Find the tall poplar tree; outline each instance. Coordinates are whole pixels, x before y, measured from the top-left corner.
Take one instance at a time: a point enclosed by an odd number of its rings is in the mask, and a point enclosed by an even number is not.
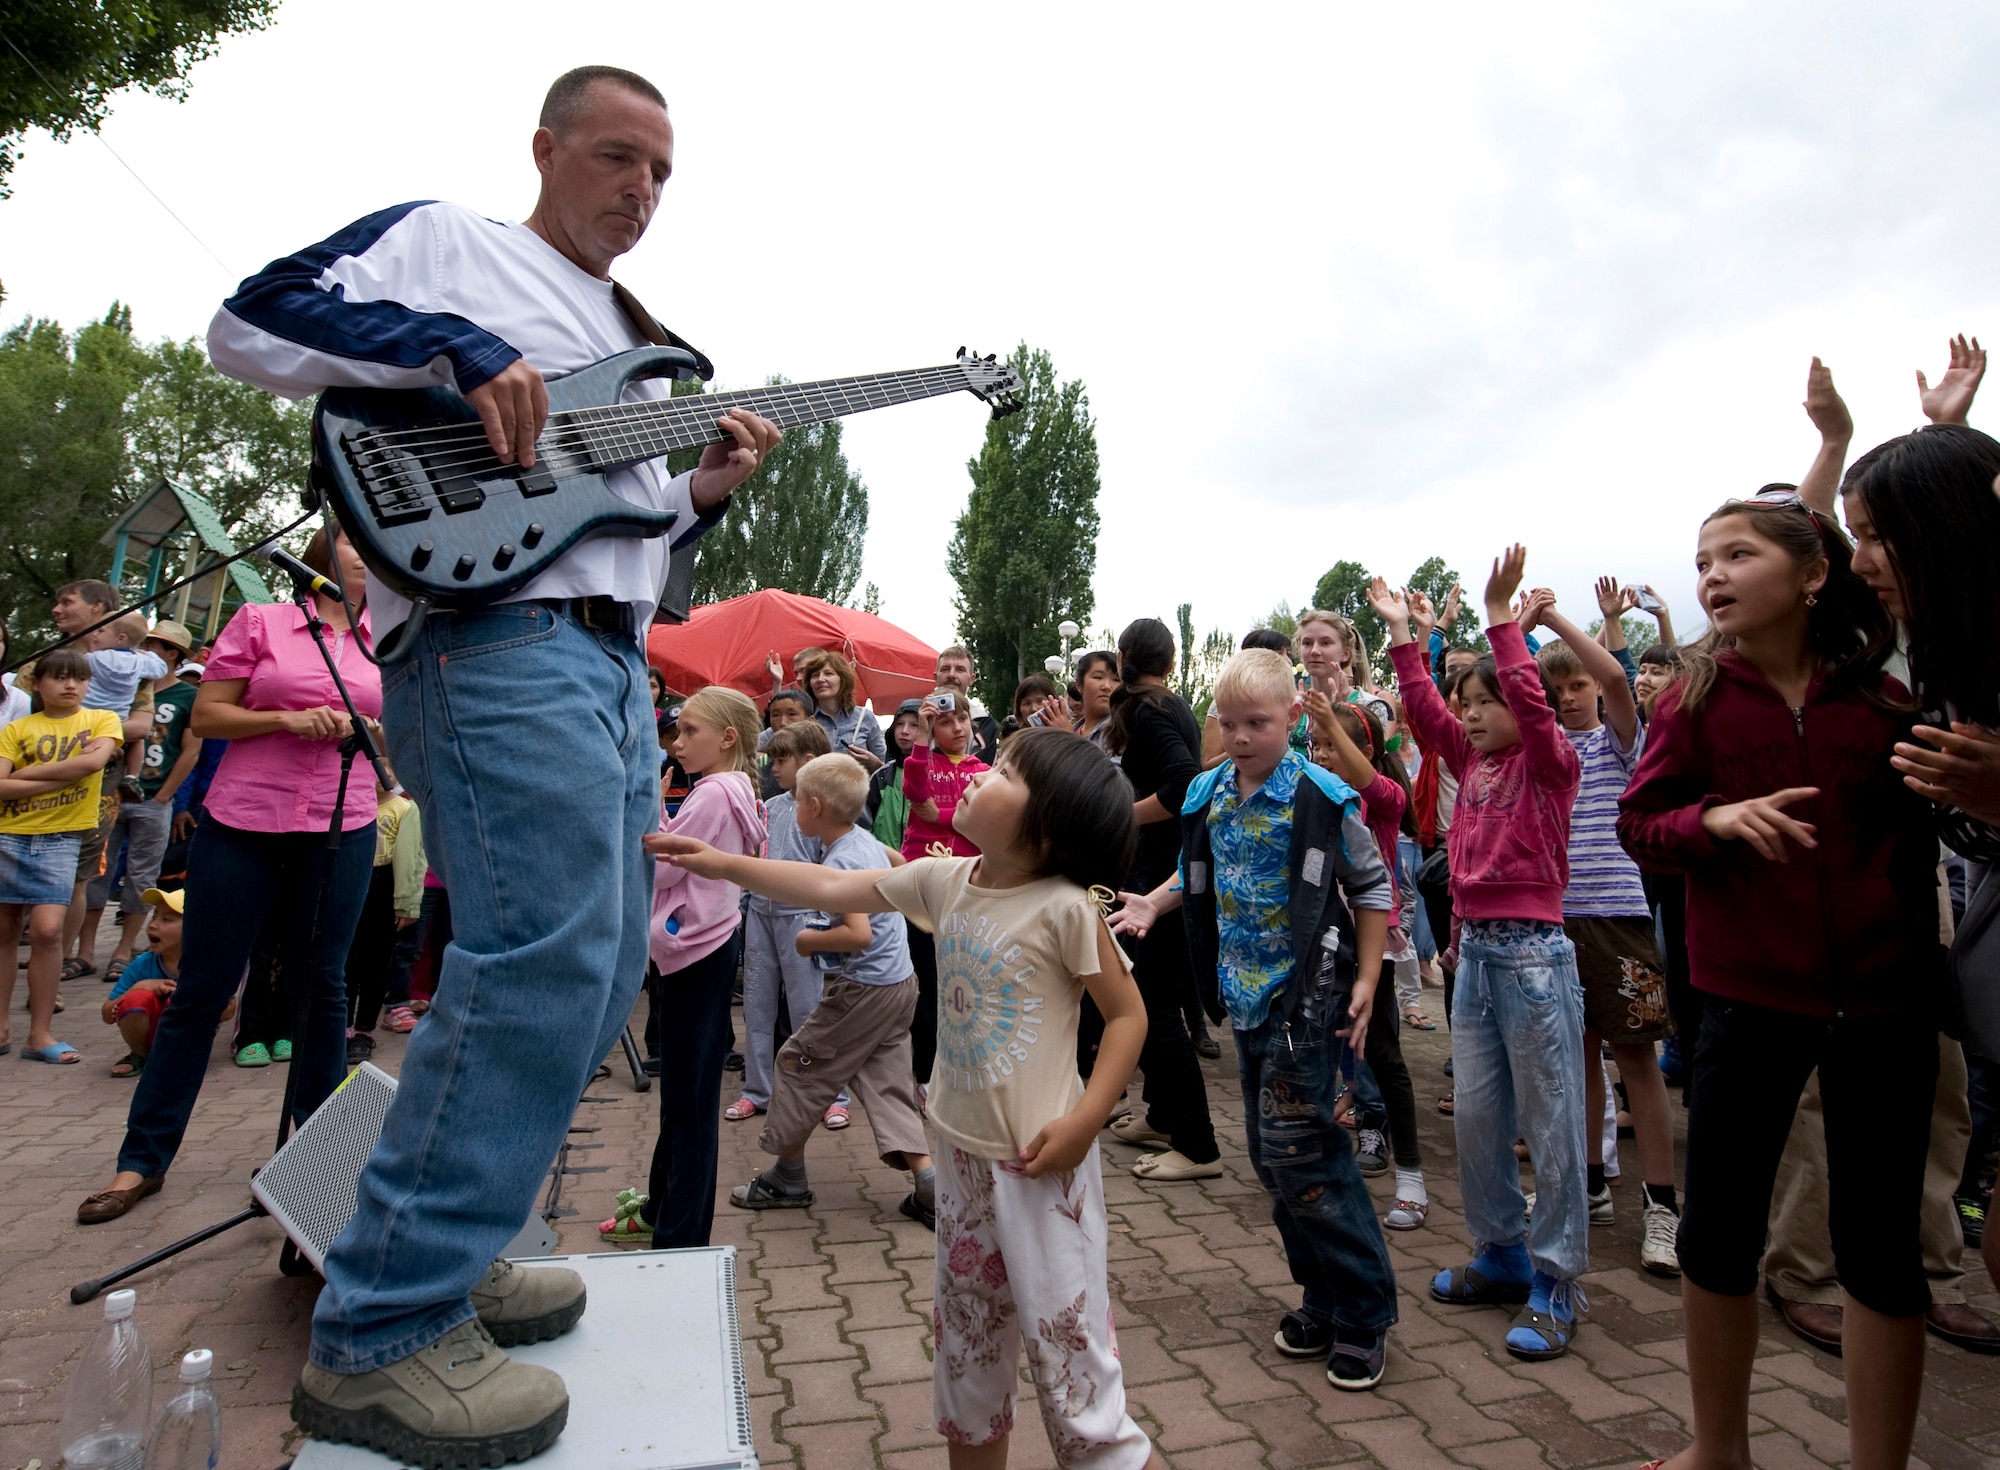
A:
[[[1058,625],[1067,618],[1085,626],[1094,611],[1093,577],[1099,528],[1099,456],[1086,392],[1081,380],[1060,381],[1048,352],[1021,344],[1009,359],[1025,385],[1023,410],[989,423],[981,453],[966,466],[974,484],[948,550],[958,589],[956,608],[960,638],[973,653],[979,676],[978,691],[989,708],[1005,709],[1017,682],[1059,649]]]

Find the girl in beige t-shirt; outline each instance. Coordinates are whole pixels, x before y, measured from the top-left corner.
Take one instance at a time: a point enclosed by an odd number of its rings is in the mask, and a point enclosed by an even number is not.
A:
[[[1130,789],[1099,749],[1068,732],[1038,728],[1018,734],[968,787],[954,814],[953,828],[980,848],[977,858],[923,858],[882,874],[721,854],[692,839],[662,833],[645,839],[648,850],[701,876],[720,878],[784,903],[836,913],[899,911],[937,938],[939,970],[938,1053],[931,1080],[929,1119],[943,1146],[937,1150],[934,1399],[953,1470],[992,1463],[1013,1428],[1013,1386],[1024,1347],[1057,1463],[1128,1470],[1163,1464],[1127,1412],[1106,1280],[1106,1220],[1096,1139],[1129,1080],[1146,1028],[1144,1004],[1090,892],[1119,882],[1135,841]],[[1105,1017],[1104,1039],[1087,1086],[1075,1069],[1077,1012],[1086,992]]]

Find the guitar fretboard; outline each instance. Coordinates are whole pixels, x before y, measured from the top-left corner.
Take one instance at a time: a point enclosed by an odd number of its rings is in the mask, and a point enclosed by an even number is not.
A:
[[[569,411],[552,415],[545,436],[584,441],[594,462],[602,468],[638,462],[672,452],[693,449],[730,438],[714,421],[733,407],[754,411],[784,428],[826,421],[878,408],[953,393],[967,386],[961,369],[949,366],[747,389]]]

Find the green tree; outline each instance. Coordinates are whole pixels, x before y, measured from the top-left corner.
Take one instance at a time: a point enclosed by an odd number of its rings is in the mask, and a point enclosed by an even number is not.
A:
[[[1297,633],[1297,617],[1289,602],[1281,600],[1277,605],[1257,626],[1281,633],[1288,638],[1295,638]]]
[[[1466,587],[1462,593],[1459,615],[1451,628],[1445,631],[1446,647],[1469,648],[1484,654],[1489,649],[1483,632],[1480,587]],[[1442,616],[1451,588],[1462,583],[1458,573],[1448,567],[1442,558],[1433,556],[1414,570],[1404,585],[1410,589],[1425,592],[1438,612]]]
[[[1338,612],[1354,623],[1367,651],[1371,665],[1381,662],[1380,651],[1387,645],[1388,629],[1366,600],[1371,575],[1367,568],[1355,561],[1343,560],[1334,564],[1315,586],[1311,606],[1322,610]]]
[[[1059,382],[1048,352],[1023,345],[1009,359],[1026,386],[1023,410],[989,424],[982,451],[966,466],[974,484],[947,553],[958,588],[956,608],[960,638],[972,652],[980,674],[979,693],[990,708],[1004,708],[1016,683],[1059,646],[1058,624],[1066,617],[1084,625],[1094,610],[1093,576],[1099,527],[1099,458],[1087,395],[1081,380]]]
[[[7,4],[0,12],[0,29],[8,44],[0,45],[0,198],[7,197],[7,180],[18,157],[18,139],[31,127],[47,128],[57,140],[65,140],[78,128],[94,132],[102,125],[114,94],[132,86],[179,101],[188,94],[190,68],[213,53],[223,35],[262,29],[270,23],[277,0],[62,0],[58,3]]]
[[[251,544],[297,514],[295,497],[308,465],[310,410],[217,374],[196,342],[136,343],[128,309],[115,304],[105,317],[69,335],[55,321],[24,320],[0,336],[0,613],[17,639],[48,630],[47,612],[55,588],[72,579],[104,576],[111,554],[99,541],[110,524],[165,474],[208,496],[241,546]],[[143,584],[143,568],[135,565],[123,591],[136,598]]]
[[[842,449],[842,424],[836,420],[789,430],[751,478],[736,490],[726,518],[697,543],[693,601],[707,604],[769,587],[844,605],[859,579],[868,521],[868,493],[859,476],[850,468]]]
[[[1639,652],[1659,642],[1659,629],[1657,623],[1650,617],[1637,613],[1627,613],[1620,619],[1628,647],[1635,658]],[[1604,627],[1604,619],[1600,616],[1591,620],[1585,631],[1595,638]]]

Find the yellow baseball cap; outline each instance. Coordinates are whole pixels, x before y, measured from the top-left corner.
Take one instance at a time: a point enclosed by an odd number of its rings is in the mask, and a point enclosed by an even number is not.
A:
[[[185,889],[167,890],[152,888],[142,892],[141,901],[148,906],[164,906],[178,915],[184,915]]]

